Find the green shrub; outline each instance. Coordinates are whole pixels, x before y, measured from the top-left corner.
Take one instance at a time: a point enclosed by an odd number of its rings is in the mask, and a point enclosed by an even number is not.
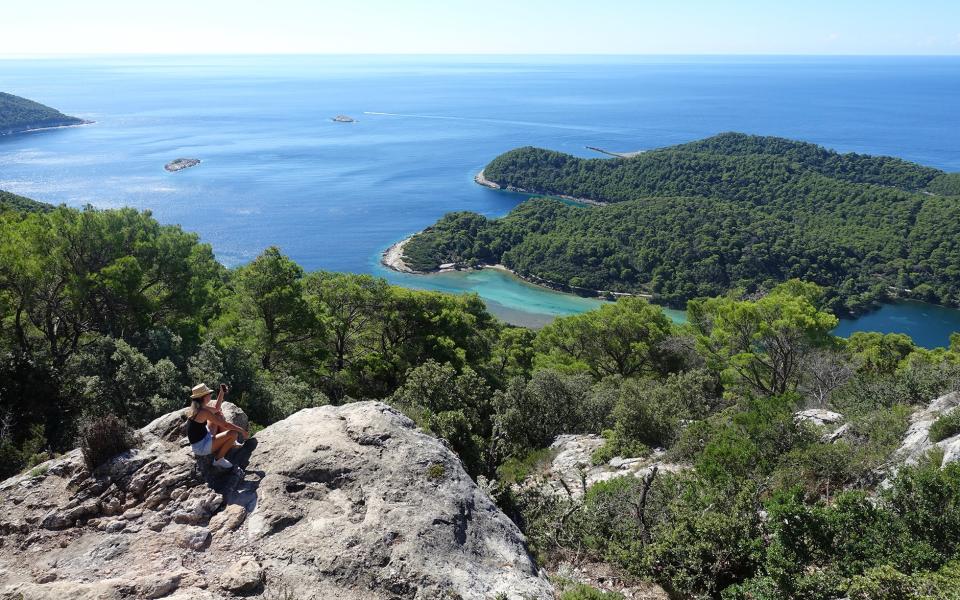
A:
[[[282,373],[263,373],[259,379],[259,384],[256,389],[257,395],[266,406],[266,411],[272,421],[281,420],[303,409],[322,406],[330,403],[327,396],[296,376],[289,375]]]
[[[51,458],[51,453],[47,450],[48,444],[44,426],[40,424],[31,425],[28,430],[28,435],[18,446],[9,434],[9,428],[0,423],[0,480],[14,474],[33,467]]]
[[[598,466],[603,465],[607,463],[616,456],[615,451],[607,434],[611,434],[611,430],[604,431],[605,442],[591,453],[591,465]]]
[[[591,457],[591,463],[596,466],[605,464],[615,457],[631,458],[638,457],[643,457],[650,454],[650,448],[639,441],[624,439],[618,430],[605,430],[602,434],[605,440],[603,445],[592,452]]]
[[[941,416],[931,425],[929,433],[930,440],[935,443],[954,436],[960,433],[960,410],[955,410],[947,414]]]
[[[843,489],[844,485],[850,482],[858,471],[855,461],[856,449],[845,440],[839,440],[833,443],[825,443],[815,442],[800,448],[795,448],[783,456],[780,463],[772,475],[773,489],[790,489],[798,485],[802,487],[808,498],[828,497]]]
[[[670,374],[664,381],[646,380],[624,380],[620,386],[619,399],[613,413],[616,434],[623,444],[635,442],[652,447],[670,447],[680,434],[681,422],[706,418],[720,406],[720,400],[715,388],[716,381],[705,370],[694,370],[681,374]]]
[[[644,483],[641,479],[631,476],[624,476],[600,482],[590,487],[585,496],[580,526],[581,538],[583,545],[598,556],[602,556],[626,566],[633,564],[642,554],[644,539],[644,522],[639,518],[637,501],[641,495]],[[652,511],[662,503],[660,491],[662,486],[653,487],[647,502]],[[653,525],[654,518],[646,521],[648,527]]]
[[[113,414],[90,417],[80,428],[79,444],[87,469],[92,471],[115,456],[137,446],[140,441],[135,431]]]
[[[924,590],[910,574],[941,570],[936,586],[956,585],[959,580],[957,568],[949,568],[960,546],[960,465],[953,463],[942,469],[935,462],[926,462],[917,466],[903,467],[891,483],[875,497],[861,491],[847,491],[837,495],[832,502],[805,503],[799,494],[779,494],[767,503],[770,543],[768,548],[765,569],[792,598],[833,598],[845,595],[852,582],[860,595],[850,593],[850,598],[925,598],[956,597],[951,595],[910,595],[912,590]],[[822,595],[828,588],[833,595]]]
[[[28,476],[32,478],[41,477],[47,473],[50,467],[46,465],[41,465],[31,469],[28,473]]]
[[[584,419],[585,407],[594,381],[586,374],[566,374],[550,369],[535,371],[529,382],[519,377],[511,380],[504,390],[498,390],[493,396],[506,455],[521,456],[534,449],[549,446],[558,435],[566,433],[600,433],[586,429],[585,422],[593,419]]]
[[[717,597],[722,589],[755,576],[763,558],[762,521],[759,516],[756,487],[746,481],[739,490],[718,487],[692,471],[678,474],[662,473],[656,476],[648,488],[646,480],[628,475],[595,484],[586,493],[581,511],[573,514],[577,535],[577,550],[603,559],[617,565],[633,575],[653,580],[667,588],[678,598]]]
[[[519,483],[535,473],[546,469],[558,452],[550,448],[544,448],[542,449],[530,451],[527,455],[521,458],[511,458],[507,460],[498,467],[497,472],[498,478],[506,484]]]
[[[652,533],[652,543],[645,547],[639,562],[631,570],[655,580],[679,597],[688,598],[717,597],[723,589],[742,582],[756,575],[762,563],[764,549],[763,524],[760,518],[756,487],[745,480],[736,491],[713,487],[704,479],[694,476],[680,479],[673,499],[666,507]]]
[[[847,593],[850,600],[884,600],[895,597],[899,600],[935,600],[960,598],[960,561],[951,561],[935,572],[921,572],[910,574],[904,574],[889,565],[885,565],[867,570],[864,574],[854,577]]]
[[[721,596],[722,600],[786,600],[787,596],[782,593],[774,580],[769,577],[755,577],[740,584],[733,585],[723,590]]]
[[[792,449],[797,442],[803,440],[804,432],[796,427],[793,418],[796,398],[790,394],[782,396],[748,399],[735,409],[724,422],[720,422],[716,431],[712,432],[701,453],[695,460],[697,470],[713,481],[727,481],[769,474],[779,461],[781,456]]]
[[[560,600],[624,600],[624,595],[614,592],[606,592],[587,585],[579,584],[565,590],[560,596]]]
[[[855,418],[851,422],[850,438],[857,440],[860,447],[859,467],[862,471],[871,470],[884,464],[888,459],[891,453],[898,449],[909,426],[909,418],[912,412],[910,407],[902,405],[896,405],[886,409],[879,409]]]
[[[939,598],[942,596],[925,593],[934,591],[915,578],[900,572],[890,565],[883,565],[868,570],[862,575],[855,576],[848,591],[850,600],[884,600],[890,598],[895,598],[899,600],[915,600]]]
[[[459,374],[451,363],[442,364],[428,359],[423,364],[408,370],[404,384],[396,390],[388,400],[390,404],[402,412],[422,428],[447,441],[462,460],[467,471],[472,475],[489,474],[484,458],[485,444],[484,436],[488,434],[490,389],[479,375],[467,366]]]

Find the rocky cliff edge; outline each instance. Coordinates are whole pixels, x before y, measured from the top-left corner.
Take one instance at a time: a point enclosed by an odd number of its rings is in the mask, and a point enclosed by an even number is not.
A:
[[[304,599],[553,598],[551,585],[529,556],[521,532],[467,476],[458,458],[438,440],[418,430],[409,419],[381,402],[363,402],[304,410],[259,432],[232,458],[246,469],[245,475],[201,471],[180,432],[182,412],[167,414],[141,429],[142,446],[117,457],[89,474],[77,450],[0,484],[0,599],[117,599],[138,598],[213,599],[242,597]],[[227,417],[241,425],[246,417],[233,405],[225,405]]]

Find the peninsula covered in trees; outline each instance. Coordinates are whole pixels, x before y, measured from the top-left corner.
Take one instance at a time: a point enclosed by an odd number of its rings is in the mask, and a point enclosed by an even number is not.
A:
[[[48,128],[78,125],[89,123],[89,121],[66,115],[55,109],[25,98],[6,93],[0,92],[0,135],[10,134]]]
[[[526,201],[501,220],[467,212],[451,213],[410,240],[404,247],[404,263],[425,272],[447,262],[465,265],[502,264],[522,275],[576,288],[652,294],[658,302],[680,307],[695,297],[719,295],[733,289],[759,293],[793,277],[813,282],[825,288],[827,305],[838,314],[863,312],[875,303],[897,297],[910,297],[955,306],[960,300],[960,175],[889,157],[837,153],[817,145],[780,138],[728,133],[695,142],[649,151],[630,158],[587,159],[527,146],[496,157],[484,170],[486,180],[504,187],[547,197]],[[604,206],[583,206],[548,196],[590,199]]]
[[[52,205],[41,202],[0,189],[0,214],[7,210],[32,212],[37,211],[42,212],[53,209]]]

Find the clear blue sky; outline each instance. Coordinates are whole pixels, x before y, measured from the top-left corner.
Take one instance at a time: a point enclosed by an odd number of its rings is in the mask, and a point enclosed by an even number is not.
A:
[[[802,0],[787,3],[779,0],[266,0],[164,0],[14,0],[4,7],[0,21],[0,55],[123,53],[439,53],[502,54],[521,53],[578,54],[960,54],[960,0]]]

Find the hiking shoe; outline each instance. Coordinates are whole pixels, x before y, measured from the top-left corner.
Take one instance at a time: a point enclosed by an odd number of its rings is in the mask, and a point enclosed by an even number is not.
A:
[[[213,461],[213,465],[219,468],[226,469],[233,469],[233,464],[225,458],[220,458]]]

